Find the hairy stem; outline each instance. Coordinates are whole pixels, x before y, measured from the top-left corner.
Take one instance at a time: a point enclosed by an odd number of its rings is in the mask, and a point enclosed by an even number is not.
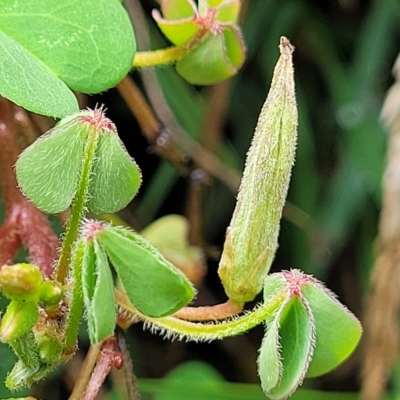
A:
[[[67,323],[65,334],[64,347],[64,355],[68,358],[75,353],[77,337],[79,329],[79,325],[81,321],[83,312],[82,278],[82,264],[84,255],[85,245],[84,241],[80,241],[76,247],[72,261],[73,275],[74,286],[73,286]]]
[[[260,324],[276,310],[282,303],[287,296],[287,292],[283,291],[277,294],[270,302],[260,305],[248,313],[236,318],[213,324],[195,323],[187,321],[174,317],[152,318],[141,314],[130,302],[126,295],[121,290],[116,290],[115,293],[117,304],[126,311],[142,320],[155,331],[159,330],[167,336],[176,336],[180,339],[199,341],[210,341],[238,335],[247,331]]]
[[[200,30],[193,38],[183,45],[171,47],[164,49],[155,50],[151,51],[140,51],[136,53],[133,63],[133,67],[148,67],[172,63],[181,60],[193,51],[210,33],[206,30]]]
[[[88,193],[91,171],[94,159],[95,151],[98,143],[99,135],[94,131],[90,129],[84,153],[83,165],[78,183],[78,189],[71,208],[71,215],[67,227],[56,270],[56,280],[63,284],[68,276],[71,259],[71,253],[79,235],[80,224],[84,216],[86,203],[88,199]]]

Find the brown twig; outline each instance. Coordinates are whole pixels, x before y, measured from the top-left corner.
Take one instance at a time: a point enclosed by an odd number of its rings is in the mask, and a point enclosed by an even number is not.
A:
[[[175,143],[171,140],[168,131],[164,129],[157,119],[150,107],[137,86],[129,76],[127,76],[118,84],[117,88],[120,94],[124,99],[139,124],[144,135],[150,144],[152,144],[154,151],[162,157],[171,162],[183,173],[187,173],[186,163],[187,158],[178,148]]]
[[[45,215],[36,208],[22,194],[19,189],[14,172],[14,166],[17,160],[20,150],[16,135],[12,103],[5,99],[0,99],[0,184],[5,205],[6,217],[0,229],[0,266],[11,263],[14,256],[21,243],[25,245],[29,252],[30,260],[40,268],[44,276],[50,277],[53,271],[53,263],[57,255],[58,240],[52,231]]]
[[[204,114],[199,140],[203,147],[211,152],[215,151],[222,139],[223,135],[223,129],[226,117],[231,81],[229,80],[209,88],[207,105]],[[206,183],[210,186],[210,176],[201,170],[194,170],[191,176],[201,176],[201,181],[192,178],[190,184],[187,199],[186,215],[189,221],[190,230],[189,235],[189,243],[200,246],[204,248],[208,255],[210,252],[204,239],[203,218],[203,206],[206,194]]]

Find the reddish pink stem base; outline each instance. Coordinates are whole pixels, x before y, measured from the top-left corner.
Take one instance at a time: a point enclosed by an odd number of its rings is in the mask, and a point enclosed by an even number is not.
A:
[[[15,129],[13,106],[8,100],[0,98],[0,185],[4,201],[6,217],[0,229],[0,266],[11,263],[17,251],[22,244],[28,249],[30,261],[38,266],[45,277],[50,277],[52,274],[59,244],[58,239],[51,229],[46,216],[24,197],[18,187],[14,171],[14,166],[17,160],[20,150]]]
[[[204,321],[223,320],[233,316],[242,312],[243,310],[243,304],[238,304],[229,300],[224,303],[211,306],[193,307],[185,307],[180,310],[173,315],[176,317],[182,319],[194,321]]]
[[[99,356],[97,362],[87,386],[85,392],[82,397],[82,400],[94,400],[96,397],[104,382],[112,367],[114,366],[118,369],[122,368],[123,361],[123,357],[120,351],[115,337],[111,337],[103,342]]]

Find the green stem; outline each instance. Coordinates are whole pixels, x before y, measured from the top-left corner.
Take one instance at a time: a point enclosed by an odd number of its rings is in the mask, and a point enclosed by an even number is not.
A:
[[[145,51],[137,52],[134,59],[133,63],[133,67],[148,67],[172,63],[176,62],[182,59],[192,52],[207,36],[208,38],[209,32],[206,30],[200,30],[194,37],[184,44],[179,46],[170,47],[165,49],[161,49],[152,51]]]
[[[82,282],[82,269],[83,259],[85,252],[85,246],[86,242],[80,240],[75,249],[71,265],[73,269],[73,279],[74,285],[72,291],[70,303],[70,307],[66,326],[64,344],[64,356],[67,358],[71,357],[75,352],[79,326],[82,318],[84,305],[83,305]]]
[[[115,292],[117,304],[124,309],[132,314],[136,315],[152,328],[165,332],[167,336],[177,336],[182,339],[197,341],[209,341],[238,335],[249,330],[263,322],[277,310],[287,296],[287,291],[279,292],[276,296],[267,303],[261,304],[250,312],[236,318],[217,323],[195,323],[179,319],[175,317],[153,318],[141,314],[130,302],[124,293],[119,290]]]
[[[72,204],[71,211],[71,215],[69,219],[61,250],[60,255],[56,269],[56,274],[55,279],[62,284],[64,285],[69,272],[71,259],[71,253],[79,235],[79,228],[85,212],[85,207],[88,197],[88,192],[90,180],[91,170],[99,137],[98,133],[93,130],[89,130],[88,140],[85,147],[83,165],[79,179],[77,192]]]

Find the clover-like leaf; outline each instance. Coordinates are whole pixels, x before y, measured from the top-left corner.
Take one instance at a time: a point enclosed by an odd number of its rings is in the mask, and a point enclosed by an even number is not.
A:
[[[264,303],[282,301],[277,310],[266,321],[267,331],[261,346],[258,362],[259,372],[263,390],[270,399],[285,399],[300,385],[304,377],[314,377],[328,372],[340,364],[353,352],[361,337],[361,327],[358,321],[318,280],[297,270],[291,270],[266,276],[264,287]],[[279,300],[283,294],[285,300]]]
[[[136,194],[141,182],[141,176],[139,168],[129,155],[119,138],[114,124],[104,115],[101,109],[80,111],[63,119],[52,129],[37,140],[21,154],[16,164],[16,171],[18,182],[24,194],[41,210],[48,213],[58,213],[70,206],[77,192],[79,183],[85,159],[93,168],[85,169],[85,173],[90,175],[87,181],[88,194],[86,200],[87,209],[95,213],[118,211],[127,205]],[[87,146],[89,138],[93,136],[97,138],[92,156]]]
[[[121,227],[106,227],[96,233],[96,238],[104,248],[130,300],[137,309],[144,314],[153,317],[161,317],[172,314],[187,304],[193,297],[195,292],[192,286],[182,273],[170,263],[152,246],[138,234]]]
[[[56,117],[61,117],[78,110],[78,104],[70,89],[87,93],[96,93],[107,89],[117,84],[128,72],[131,67],[136,48],[135,38],[129,18],[123,7],[117,1],[97,0],[95,4],[90,0],[67,0],[60,2],[49,0],[34,1],[28,0],[9,0],[0,2],[0,47],[2,54],[0,61],[0,94],[31,111]]]

